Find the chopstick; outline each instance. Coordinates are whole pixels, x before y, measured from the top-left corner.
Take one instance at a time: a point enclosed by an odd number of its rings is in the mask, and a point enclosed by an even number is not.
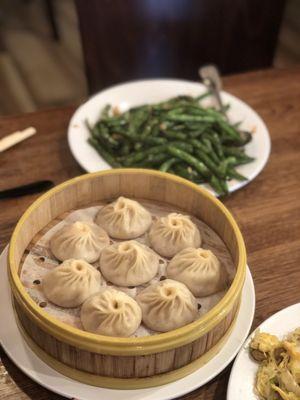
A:
[[[2,152],[6,150],[20,142],[36,134],[36,129],[33,127],[29,127],[24,130],[20,131],[17,131],[11,134],[4,137],[5,138],[0,139],[0,152]]]
[[[36,181],[31,183],[16,187],[0,191],[0,199],[14,198],[22,196],[27,195],[33,194],[48,190],[54,186],[53,182],[49,180],[45,180],[41,181]]]

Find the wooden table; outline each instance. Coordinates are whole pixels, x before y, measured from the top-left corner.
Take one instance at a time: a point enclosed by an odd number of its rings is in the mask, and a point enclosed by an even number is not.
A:
[[[226,89],[245,101],[258,111],[268,126],[272,140],[272,150],[270,160],[261,174],[246,187],[231,195],[224,202],[236,217],[244,236],[248,252],[248,262],[255,282],[257,301],[254,327],[275,312],[287,306],[300,301],[300,129],[300,68],[290,70],[270,70],[229,77],[224,80]],[[51,179],[57,184],[83,172],[72,157],[68,149],[66,133],[69,119],[75,108],[69,107],[13,117],[0,118],[0,136],[31,125],[35,126],[38,132],[36,136],[0,155],[0,190],[39,179]],[[61,397],[49,392],[36,384],[19,371],[1,349],[0,376],[0,396],[1,400],[46,399],[61,399]],[[21,215],[37,196],[33,195],[17,199],[0,200],[0,244],[2,250],[8,242],[14,226]],[[182,398],[193,400],[225,399],[230,366],[212,382]]]

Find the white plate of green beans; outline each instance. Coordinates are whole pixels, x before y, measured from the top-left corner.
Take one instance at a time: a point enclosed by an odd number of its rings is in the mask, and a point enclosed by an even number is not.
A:
[[[70,122],[68,132],[69,146],[74,157],[82,167],[89,172],[121,167],[136,168],[150,168],[172,173],[204,186],[217,195],[225,195],[242,187],[255,178],[266,164],[270,153],[270,137],[265,124],[255,111],[244,102],[226,92],[220,93],[225,107],[221,110],[217,109],[213,97],[201,83],[169,79],[152,79],[126,83],[111,87],[95,95],[77,109]]]

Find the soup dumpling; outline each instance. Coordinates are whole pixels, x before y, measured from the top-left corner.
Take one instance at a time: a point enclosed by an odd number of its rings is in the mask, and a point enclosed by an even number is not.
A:
[[[42,285],[43,291],[48,300],[57,305],[66,308],[70,308],[79,306],[89,297],[97,292],[101,289],[101,275],[99,271],[83,260],[69,259],[64,262],[50,271],[43,279]]]
[[[140,204],[136,201],[123,197],[119,197],[116,201],[101,208],[97,214],[95,222],[106,230],[111,237],[118,239],[134,239],[144,234],[150,227],[152,220],[151,214]]]
[[[157,273],[159,265],[159,257],[152,249],[134,240],[113,244],[107,247],[102,251],[99,262],[100,268],[103,275],[107,280],[119,286],[134,286],[143,284],[151,280]]]
[[[136,331],[140,324],[142,315],[140,307],[135,300],[123,292],[111,288],[105,290],[86,300],[81,309],[81,321],[85,330],[94,333],[110,336],[123,337],[127,337],[131,335]]]
[[[173,257],[167,267],[166,273],[168,278],[178,280],[186,285],[196,297],[202,297],[211,295],[223,289],[225,285],[225,276],[226,272],[222,270],[220,262],[216,256],[214,255],[212,251],[201,248],[188,248],[183,250]]]
[[[176,213],[171,213],[166,216],[160,218],[153,223],[149,233],[149,237],[152,248],[161,255],[170,258],[185,248],[190,247],[199,247],[201,243],[201,238],[200,233],[196,225],[191,220],[189,216]]]
[[[90,263],[97,261],[103,248],[109,245],[109,238],[106,232],[100,227],[92,222],[82,221],[78,221],[72,224],[68,224],[63,227],[54,234],[50,241],[50,249],[56,258],[61,261],[67,260],[72,258],[77,259],[82,259]]]
[[[179,282],[169,279],[167,279],[151,285],[144,289],[137,295],[136,299],[142,310],[142,318],[145,325],[152,330],[162,332],[166,332],[183,326],[194,321],[197,315],[198,308],[196,299],[186,286]]]

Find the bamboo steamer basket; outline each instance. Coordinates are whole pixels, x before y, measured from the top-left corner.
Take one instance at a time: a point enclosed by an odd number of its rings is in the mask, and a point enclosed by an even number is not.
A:
[[[223,204],[204,189],[188,181],[169,174],[156,171],[139,169],[114,169],[81,176],[70,180],[50,190],[33,203],[20,219],[13,233],[10,243],[8,259],[9,278],[12,291],[12,299],[19,328],[28,344],[37,355],[52,367],[67,376],[85,383],[103,387],[128,389],[142,388],[164,384],[181,378],[199,368],[216,354],[222,347],[233,327],[239,307],[246,269],[246,253],[243,239],[235,220]],[[223,239],[232,256],[236,269],[234,280],[223,298],[210,311],[194,322],[173,331],[139,338],[117,338],[93,334],[70,326],[54,318],[36,304],[26,291],[20,280],[21,261],[25,250],[35,235],[55,218],[69,210],[84,207],[102,200],[109,201],[121,195],[131,198],[162,202],[179,208],[205,222]]]

